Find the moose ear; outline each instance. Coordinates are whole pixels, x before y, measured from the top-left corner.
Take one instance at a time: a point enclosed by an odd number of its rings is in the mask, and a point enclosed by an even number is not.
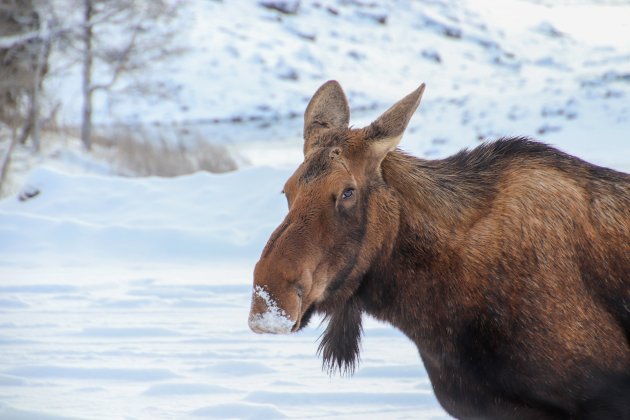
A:
[[[400,141],[405,130],[412,116],[419,105],[425,88],[424,82],[419,88],[395,104],[384,113],[369,126],[365,128],[366,132],[366,139],[369,144],[369,149],[373,157],[377,160],[378,164],[384,159],[388,152],[393,151]]]
[[[322,129],[335,128],[347,128],[349,123],[349,106],[345,95],[341,87],[337,81],[332,80],[323,84],[315,93],[309,103],[306,109],[304,119],[304,154],[306,155],[312,146],[315,139],[315,134]]]

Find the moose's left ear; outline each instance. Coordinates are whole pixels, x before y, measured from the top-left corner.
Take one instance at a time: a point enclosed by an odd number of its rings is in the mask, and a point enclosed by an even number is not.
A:
[[[366,132],[366,139],[369,144],[369,149],[373,157],[380,163],[385,156],[397,146],[413,114],[419,105],[425,88],[424,82],[419,88],[398,102],[390,108],[371,124],[365,128]]]

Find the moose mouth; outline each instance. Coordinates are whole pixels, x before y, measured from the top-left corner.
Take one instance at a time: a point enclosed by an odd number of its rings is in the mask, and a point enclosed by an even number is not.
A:
[[[301,286],[297,286],[296,290],[298,298],[298,309],[297,313],[298,317],[291,331],[293,333],[297,332],[301,330],[307,326],[313,313],[315,308],[313,302],[309,304],[305,311],[301,310],[304,302],[304,288]]]
[[[309,323],[313,314],[314,314],[315,310],[315,305],[311,304],[306,310],[303,314],[298,320],[293,327],[291,332],[297,332],[301,330],[306,327]]]

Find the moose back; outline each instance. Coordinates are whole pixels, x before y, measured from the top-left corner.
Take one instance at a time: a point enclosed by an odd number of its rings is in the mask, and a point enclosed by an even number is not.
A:
[[[630,176],[588,163],[543,144],[523,138],[502,139],[440,160],[422,160],[395,149],[424,92],[424,84],[386,111],[370,125],[359,129],[349,128],[349,106],[339,83],[330,80],[315,93],[304,114],[304,161],[283,186],[289,208],[287,216],[271,236],[255,269],[249,328],[258,333],[290,333],[305,327],[313,313],[322,313],[330,320],[318,348],[328,369],[353,372],[358,361],[364,311],[399,328],[416,344],[439,402],[451,415],[462,418],[630,418]]]

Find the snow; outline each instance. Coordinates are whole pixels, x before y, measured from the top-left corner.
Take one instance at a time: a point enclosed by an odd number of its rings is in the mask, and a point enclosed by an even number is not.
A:
[[[39,198],[21,202],[16,197],[6,200],[2,209],[3,218],[8,222],[0,228],[2,235],[1,244],[12,251],[26,254],[36,242],[40,251],[51,259],[71,255],[77,258],[115,258],[129,261],[141,258],[162,258],[172,261],[243,255],[254,255],[265,242],[270,230],[279,220],[261,221],[261,215],[276,215],[284,209],[285,204],[280,194],[281,186],[290,172],[268,168],[247,169],[218,176],[202,172],[172,179],[160,178],[125,178],[96,175],[72,175],[41,166],[31,173],[25,184],[28,188],[41,191]],[[240,218],[234,217],[234,208],[242,209]],[[41,239],[55,238],[54,242]]]
[[[283,309],[279,308],[267,290],[260,286],[255,286],[252,299],[260,298],[264,301],[267,309],[264,313],[254,315],[254,317],[249,319],[249,326],[253,331],[258,332],[281,334],[289,334],[295,322],[291,320],[287,313]]]
[[[126,178],[114,176],[107,163],[73,150],[57,153],[23,176],[19,190],[39,193],[22,201],[17,193],[0,200],[0,418],[22,419],[201,418],[444,418],[414,344],[393,328],[367,318],[360,365],[354,377],[327,376],[315,351],[322,328],[316,318],[307,329],[292,335],[257,335],[248,328],[253,268],[267,239],[287,212],[282,186],[302,157],[301,115],[311,94],[327,79],[339,79],[349,98],[354,126],[364,126],[393,103],[426,82],[425,97],[400,144],[404,150],[425,158],[440,158],[490,138],[514,135],[535,137],[594,163],[630,172],[630,43],[630,5],[594,1],[574,2],[464,0],[416,2],[302,1],[296,15],[283,15],[245,0],[226,2],[191,1],[181,13],[191,19],[183,34],[192,52],[156,68],[182,87],[178,100],[156,104],[133,98],[110,107],[97,104],[95,115],[100,122],[110,121],[111,114],[168,139],[169,133],[224,144],[251,163],[238,171],[219,175],[200,173],[172,178]],[[65,98],[60,115],[70,123],[80,113],[72,74],[51,81],[50,90]],[[288,321],[277,312],[264,319],[286,330]]]

